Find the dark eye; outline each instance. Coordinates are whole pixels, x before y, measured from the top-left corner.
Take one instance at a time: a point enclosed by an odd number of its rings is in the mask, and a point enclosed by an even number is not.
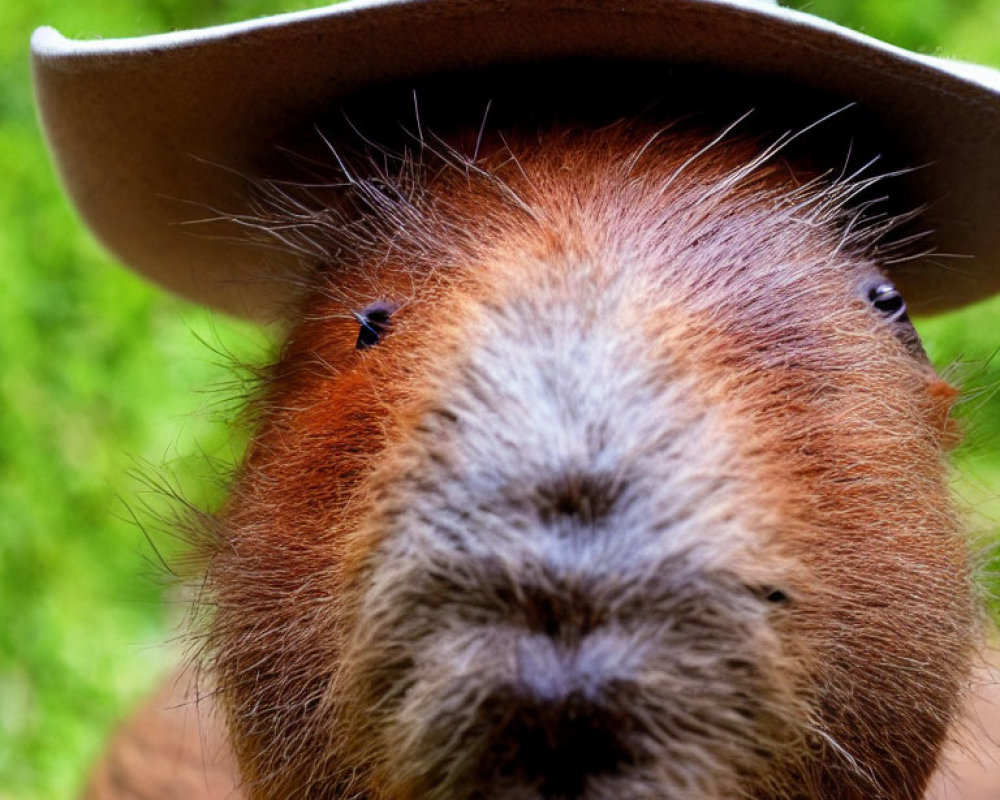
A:
[[[783,590],[777,587],[763,585],[765,586],[748,587],[752,593],[760,599],[768,603],[778,605],[790,605],[792,601],[789,595]]]
[[[908,316],[906,305],[902,295],[892,282],[881,275],[862,283],[859,293],[876,313],[888,324],[896,336],[911,353],[921,359],[926,358],[921,342]]]
[[[394,308],[386,303],[375,303],[358,312],[351,312],[359,324],[359,332],[356,344],[356,349],[361,350],[367,349],[377,344],[389,329],[390,321]]]
[[[877,311],[888,320],[904,322],[908,321],[906,305],[900,293],[891,282],[883,281],[869,288],[867,296],[868,300]]]

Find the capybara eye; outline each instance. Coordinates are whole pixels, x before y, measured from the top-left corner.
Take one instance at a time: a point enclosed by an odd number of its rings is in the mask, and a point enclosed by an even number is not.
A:
[[[360,327],[355,349],[362,350],[367,349],[379,343],[388,331],[393,309],[388,303],[375,303],[358,312],[352,312]]]
[[[859,293],[876,313],[891,326],[892,331],[911,354],[923,361],[927,358],[920,339],[909,318],[905,301],[896,286],[883,276],[878,276],[863,283]]]
[[[891,282],[883,281],[869,288],[867,296],[869,301],[876,310],[886,318],[892,321],[907,321],[907,311],[905,303],[899,291]]]
[[[771,585],[756,586],[747,587],[753,595],[770,604],[779,605],[789,605],[792,601],[788,593],[782,589]]]

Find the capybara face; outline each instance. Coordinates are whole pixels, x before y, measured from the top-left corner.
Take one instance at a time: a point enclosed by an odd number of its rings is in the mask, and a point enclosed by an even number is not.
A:
[[[845,207],[859,185],[814,178],[751,143],[625,124],[594,132],[555,129],[510,136],[472,158],[410,159],[397,168],[351,166],[347,200],[338,208],[310,210],[286,197],[269,208],[272,230],[328,255],[259,402],[260,424],[228,505],[206,543],[209,658],[250,796],[366,799],[375,800],[730,800],[734,798],[918,798],[933,769],[966,673],[974,621],[967,552],[948,498],[943,453],[953,392],[928,366],[897,291],[878,267],[879,228]]]

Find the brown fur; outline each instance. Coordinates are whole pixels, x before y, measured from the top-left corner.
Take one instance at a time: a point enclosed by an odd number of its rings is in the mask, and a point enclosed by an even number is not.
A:
[[[859,185],[814,179],[749,141],[717,141],[699,132],[620,125],[598,131],[558,129],[483,143],[475,160],[445,155],[366,177],[353,162],[348,210],[311,209],[291,193],[271,199],[257,224],[304,251],[329,253],[258,403],[260,425],[219,522],[199,543],[208,616],[204,657],[216,684],[247,797],[434,800],[578,797],[586,800],[920,798],[937,763],[969,672],[975,621],[968,553],[949,497],[943,449],[955,437],[947,416],[954,394],[906,340],[856,293],[878,270],[878,233],[844,207]],[[378,299],[399,306],[384,342],[358,353],[353,312]]]

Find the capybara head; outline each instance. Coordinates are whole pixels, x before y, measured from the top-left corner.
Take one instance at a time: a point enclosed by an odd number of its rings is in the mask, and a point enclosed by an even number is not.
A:
[[[202,545],[209,616],[205,649],[250,797],[388,800],[695,800],[920,797],[958,704],[976,625],[967,551],[948,492],[945,459],[953,390],[932,371],[884,265],[883,222],[855,200],[868,181],[824,178],[754,140],[637,122],[600,128],[550,127],[427,144],[418,155],[344,159],[338,202],[317,209],[290,193],[273,193],[259,222],[287,243],[326,255],[258,402],[259,424],[229,501]]]

